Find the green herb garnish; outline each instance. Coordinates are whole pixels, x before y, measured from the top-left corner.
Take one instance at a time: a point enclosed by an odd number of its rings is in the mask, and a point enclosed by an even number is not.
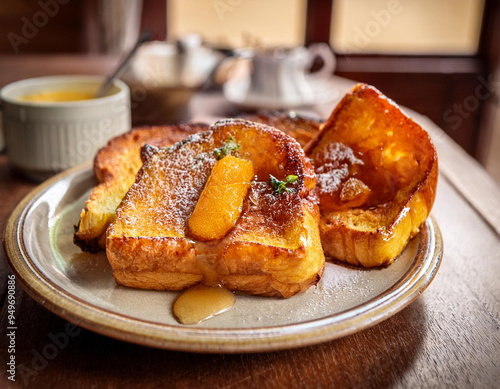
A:
[[[236,143],[234,137],[231,136],[230,138],[226,140],[225,144],[219,148],[214,149],[214,154],[218,161],[219,160],[226,156],[231,154],[234,151],[240,148],[241,146]]]
[[[292,188],[287,188],[286,185],[289,184],[293,183],[299,178],[295,175],[288,175],[285,179],[284,181],[281,181],[274,177],[275,176],[270,175],[269,182],[270,184],[273,188],[274,194],[280,195],[284,192],[292,192],[295,190]]]

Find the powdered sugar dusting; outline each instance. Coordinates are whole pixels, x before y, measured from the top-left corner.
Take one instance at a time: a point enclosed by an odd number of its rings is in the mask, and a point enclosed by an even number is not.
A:
[[[207,152],[206,148],[212,148],[213,141],[210,136],[196,134],[169,148],[160,148],[144,165],[140,171],[136,182],[130,189],[117,213],[117,223],[121,233],[132,236],[184,236],[186,222],[194,207],[216,161],[212,153]]]
[[[314,159],[316,167],[318,190],[319,188],[320,193],[332,193],[338,191],[343,181],[349,176],[350,168],[353,165],[364,165],[363,161],[355,155],[353,150],[347,146],[341,143],[330,143],[320,151],[314,155]]]
[[[317,175],[317,182],[320,192],[324,192],[328,193],[335,192],[339,190],[341,184],[349,174],[349,169],[347,164],[346,164],[326,172]]]
[[[283,146],[273,141],[276,130],[260,125],[256,130],[255,123],[231,120],[218,122],[207,132],[194,134],[168,148],[159,148],[155,150],[138,173],[138,179],[130,189],[117,212],[117,219],[112,228],[120,235],[159,237],[168,236],[185,237],[187,229],[187,222],[194,209],[213,168],[217,161],[213,151],[234,135],[236,143],[240,142],[244,146],[237,150],[237,155],[259,162],[255,164],[256,176],[244,202],[242,215],[226,240],[232,241],[240,239],[263,242],[270,241],[281,247],[298,247],[301,243],[297,228],[297,218],[302,216],[302,198],[305,181],[314,177],[305,177],[302,173],[306,170],[302,164],[293,165],[294,171],[288,171],[280,159],[262,157],[264,155],[273,155]],[[292,192],[276,196],[267,180],[271,174],[286,177],[287,173],[298,175],[299,179],[295,182],[287,185]],[[259,137],[270,137],[258,146],[253,140]],[[242,127],[233,127],[235,123]],[[287,161],[288,156],[281,158]]]

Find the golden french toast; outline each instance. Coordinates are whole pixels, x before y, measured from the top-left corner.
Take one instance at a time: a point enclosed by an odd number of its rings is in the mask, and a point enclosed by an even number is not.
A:
[[[100,149],[94,160],[94,173],[99,183],[91,192],[90,197],[81,213],[80,221],[74,236],[74,242],[84,251],[94,252],[105,248],[105,232],[110,223],[115,219],[115,210],[134,181],[137,173],[142,164],[140,153],[141,148],[145,143],[160,146],[169,146],[191,134],[206,130],[209,126],[202,124],[182,124],[178,125],[147,127],[140,127],[120,136],[116,137],[109,141],[107,145]]]
[[[264,111],[251,114],[244,114],[239,116],[239,118],[268,125],[284,132],[298,141],[301,146],[304,147],[317,135],[324,121],[303,116],[291,111],[278,111],[270,112]]]
[[[318,230],[319,212],[317,203],[311,192],[315,183],[314,170],[299,144],[284,133],[267,126],[242,120],[225,120],[215,123],[208,131],[192,135],[168,148],[146,146],[141,150],[144,163],[116,212],[116,218],[107,230],[106,253],[117,283],[128,287],[163,290],[181,290],[198,283],[212,285],[222,283],[227,289],[248,292],[253,294],[288,297],[317,283],[323,273],[324,259]]]
[[[74,241],[83,251],[96,252],[105,248],[105,231],[115,216],[115,211],[123,197],[134,181],[142,162],[140,158],[140,148],[145,144],[160,146],[168,146],[180,140],[193,133],[206,130],[209,126],[202,124],[182,124],[162,126],[135,128],[130,132],[112,139],[97,153],[94,163],[94,171],[99,184],[94,188],[81,213],[81,217],[74,236]],[[253,115],[242,115],[241,118],[269,125],[278,129],[293,137],[303,146],[311,140],[319,130],[320,122],[285,112],[261,112]]]
[[[401,253],[411,237],[415,236],[429,214],[435,198],[438,172],[437,154],[429,136],[422,128],[400,110],[398,106],[371,86],[359,84],[343,98],[317,136],[304,148],[313,164],[317,175],[316,188],[320,201],[320,234],[325,255],[351,264],[371,267],[389,264]]]

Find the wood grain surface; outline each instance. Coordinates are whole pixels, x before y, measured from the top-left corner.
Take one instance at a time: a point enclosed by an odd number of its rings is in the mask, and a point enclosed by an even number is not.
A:
[[[0,328],[0,388],[156,388],[160,387],[189,388],[490,388],[500,387],[500,240],[497,218],[486,218],[485,214],[497,212],[494,193],[482,193],[478,188],[495,188],[482,173],[476,174],[478,167],[458,152],[440,160],[441,171],[436,201],[432,212],[443,234],[444,254],[440,270],[428,289],[407,308],[379,324],[350,336],[311,347],[275,352],[252,354],[211,355],[175,352],[144,347],[108,338],[74,326],[49,311],[29,297],[18,285],[15,292],[16,344],[16,382],[9,381],[5,366],[8,359],[7,300],[7,278],[10,273],[3,245],[0,251],[0,293],[2,300]],[[3,234],[8,217],[16,205],[36,184],[25,179],[10,167],[6,155],[0,155],[0,230]],[[220,116],[221,105],[213,109],[208,105],[198,111],[202,115]],[[458,185],[461,177],[466,177],[472,191]],[[453,142],[445,137],[441,140],[453,149]],[[201,105],[203,99],[194,102]]]

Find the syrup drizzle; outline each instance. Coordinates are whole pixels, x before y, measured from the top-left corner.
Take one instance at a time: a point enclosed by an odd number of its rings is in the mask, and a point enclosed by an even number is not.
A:
[[[219,285],[215,286],[196,285],[183,292],[175,301],[173,305],[173,312],[178,321],[183,324],[196,324],[204,320],[211,318],[228,310],[234,306],[235,302],[235,294]]]

